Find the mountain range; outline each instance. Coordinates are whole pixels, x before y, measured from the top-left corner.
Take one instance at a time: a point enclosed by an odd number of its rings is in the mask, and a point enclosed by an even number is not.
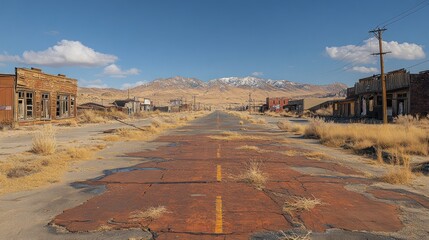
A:
[[[129,96],[133,97],[148,98],[154,101],[156,105],[164,105],[168,103],[170,99],[174,99],[181,98],[185,101],[191,101],[192,97],[196,95],[197,101],[207,105],[220,106],[225,106],[225,104],[240,105],[248,101],[250,92],[253,100],[258,103],[264,102],[267,97],[286,97],[293,98],[316,97],[344,97],[345,90],[347,86],[341,83],[334,83],[326,85],[316,85],[300,83],[284,80],[274,80],[255,77],[250,76],[246,77],[228,77],[215,79],[205,82],[199,79],[176,76],[176,77],[156,79],[152,81],[126,90],[122,90],[110,88],[90,88],[80,87],[78,90],[79,94],[78,103],[91,102],[101,102],[105,103],[113,101],[115,99],[123,99]]]

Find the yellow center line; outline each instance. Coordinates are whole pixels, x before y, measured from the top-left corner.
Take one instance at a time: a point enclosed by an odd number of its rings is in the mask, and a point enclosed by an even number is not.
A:
[[[221,196],[217,196],[216,199],[216,220],[215,229],[215,233],[222,233],[223,231],[223,225],[222,208],[222,200]]]
[[[220,182],[221,182],[222,178],[222,176],[221,165],[217,165],[217,181]]]
[[[220,152],[221,148],[220,150],[220,144],[218,144],[217,152],[216,157],[219,159],[221,156]]]

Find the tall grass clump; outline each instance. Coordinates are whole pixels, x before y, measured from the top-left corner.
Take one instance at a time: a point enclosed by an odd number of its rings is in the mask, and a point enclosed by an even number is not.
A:
[[[396,166],[391,166],[389,169],[388,173],[376,179],[378,179],[378,180],[392,184],[407,184],[411,182],[413,180],[414,176],[411,169],[410,164],[410,157],[406,154],[405,154],[403,149],[396,149],[392,152],[391,157],[391,164],[394,165],[398,165]]]
[[[264,186],[268,179],[268,174],[262,171],[262,163],[258,161],[252,161],[248,162],[246,166],[245,171],[236,177],[236,180],[244,182],[250,184],[252,184],[255,188],[260,190],[264,188]]]
[[[279,128],[280,129],[287,132],[291,132],[295,134],[300,135],[304,134],[306,130],[306,126],[305,126],[301,124],[295,124],[288,121],[280,121],[276,123]]]
[[[51,126],[53,125],[45,125],[39,130],[41,131],[36,132],[33,138],[32,148],[32,152],[43,155],[49,155],[55,153],[57,146],[57,144],[55,136],[55,129]]]

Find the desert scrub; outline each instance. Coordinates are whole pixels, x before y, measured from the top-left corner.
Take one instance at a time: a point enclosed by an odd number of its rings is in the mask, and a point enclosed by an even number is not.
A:
[[[318,205],[322,204],[321,200],[314,197],[310,198],[304,197],[294,197],[284,203],[283,207],[283,211],[292,214],[292,212],[301,211],[308,211],[314,208]]]
[[[235,177],[233,177],[236,181],[243,182],[253,185],[256,189],[260,190],[264,188],[264,186],[268,179],[268,174],[262,171],[262,162],[253,160],[253,161],[246,163],[245,169],[242,173]]]
[[[39,130],[41,131],[36,132],[33,138],[32,148],[32,152],[43,155],[49,155],[55,153],[56,148],[57,144],[55,136],[55,130],[52,125],[45,125]]]
[[[276,123],[279,128],[280,129],[287,132],[291,132],[297,135],[301,135],[305,133],[307,127],[301,124],[292,123],[288,121],[280,121]]]
[[[305,131],[305,136],[309,138],[315,138],[320,139],[321,143],[328,146],[341,147],[345,147],[357,150],[373,146],[377,146],[383,149],[388,149],[403,148],[406,154],[428,155],[429,131],[413,126],[409,126],[390,124],[385,125],[365,124],[345,124],[327,123],[320,119],[313,119],[307,127]]]

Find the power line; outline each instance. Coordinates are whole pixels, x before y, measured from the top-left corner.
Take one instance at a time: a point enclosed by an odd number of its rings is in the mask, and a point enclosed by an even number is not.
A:
[[[412,14],[417,12],[426,7],[429,6],[429,0],[423,0],[410,8],[393,17],[392,17],[385,21],[379,24],[378,24],[376,28],[383,25],[385,27],[397,22],[407,17]]]
[[[408,67],[405,69],[410,69],[417,66],[427,62],[429,62],[429,59],[423,61]]]

